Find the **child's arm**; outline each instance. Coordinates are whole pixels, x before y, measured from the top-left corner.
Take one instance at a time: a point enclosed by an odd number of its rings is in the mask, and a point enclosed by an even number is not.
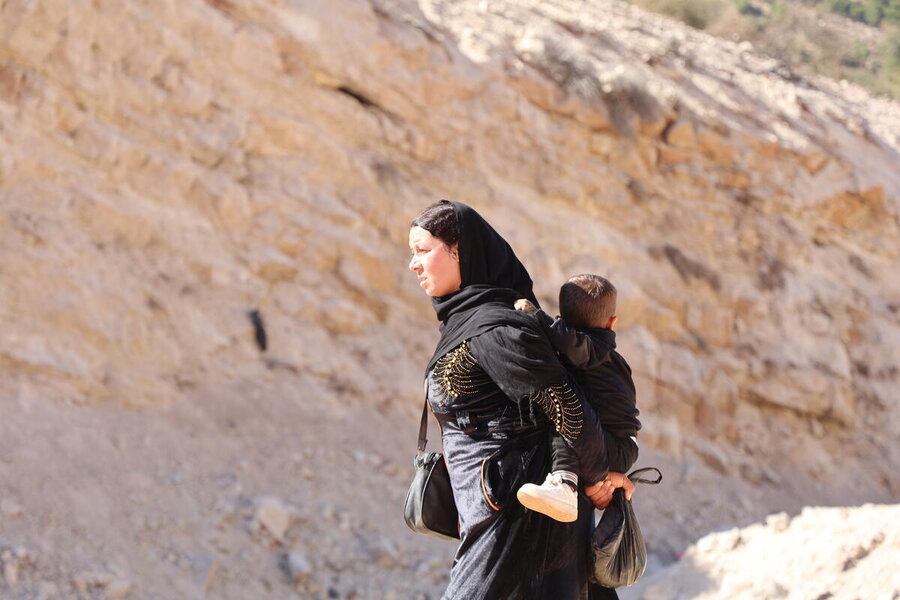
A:
[[[603,434],[606,442],[610,468],[611,471],[626,473],[630,470],[637,460],[639,452],[639,449],[634,437],[614,434],[604,429]]]
[[[553,319],[542,310],[536,307],[526,299],[521,299],[515,302],[515,309],[535,314],[551,341],[557,352],[565,357],[575,368],[585,370],[595,368],[609,360],[609,353],[612,348],[607,346],[599,346],[590,339],[588,335],[568,326],[562,318]]]

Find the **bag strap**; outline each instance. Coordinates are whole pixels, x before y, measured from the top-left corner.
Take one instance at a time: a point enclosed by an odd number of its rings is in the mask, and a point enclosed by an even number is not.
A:
[[[654,467],[648,467],[635,470],[628,474],[627,477],[634,483],[641,483],[654,485],[659,484],[662,480],[662,475],[659,469]],[[658,477],[654,480],[641,477],[637,475],[654,470]]]
[[[424,403],[423,408],[418,438],[417,453],[421,453],[424,452],[427,444],[427,414],[428,416],[427,407],[427,399]]]
[[[427,421],[428,407],[427,388],[428,382],[426,378],[423,387],[424,396],[425,396],[419,432],[418,437],[417,454],[420,454],[424,452],[427,444]]]

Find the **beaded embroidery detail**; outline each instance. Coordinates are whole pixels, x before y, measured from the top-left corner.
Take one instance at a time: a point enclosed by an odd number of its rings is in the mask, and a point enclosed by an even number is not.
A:
[[[435,364],[432,377],[441,389],[445,398],[461,396],[472,393],[475,389],[473,373],[476,362],[468,348],[466,340],[455,349],[449,352],[439,359]]]
[[[532,394],[529,399],[535,404],[553,421],[556,431],[567,440],[571,441],[578,438],[583,426],[583,408],[577,396],[567,383],[549,386]]]

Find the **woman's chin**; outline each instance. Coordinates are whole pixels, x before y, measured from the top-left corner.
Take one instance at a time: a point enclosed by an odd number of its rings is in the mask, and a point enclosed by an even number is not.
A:
[[[446,289],[438,290],[434,288],[427,288],[426,286],[425,290],[426,294],[430,297],[444,297],[459,291],[459,287],[452,289]]]

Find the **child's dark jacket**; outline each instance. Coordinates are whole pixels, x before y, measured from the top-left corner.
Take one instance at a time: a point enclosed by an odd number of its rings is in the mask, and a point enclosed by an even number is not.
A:
[[[568,367],[593,407],[602,426],[607,443],[610,470],[626,473],[638,458],[638,448],[634,438],[641,427],[636,406],[636,392],[629,365],[615,349],[615,331],[603,328],[590,328],[579,330],[569,327],[563,319],[552,319],[542,311],[538,311],[537,315],[563,362]]]

